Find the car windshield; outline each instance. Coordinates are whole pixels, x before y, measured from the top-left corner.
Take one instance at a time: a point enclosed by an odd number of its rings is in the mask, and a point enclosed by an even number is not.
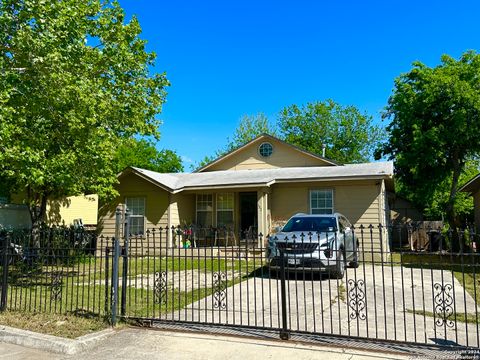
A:
[[[336,217],[292,217],[283,228],[283,232],[329,232],[336,231]]]

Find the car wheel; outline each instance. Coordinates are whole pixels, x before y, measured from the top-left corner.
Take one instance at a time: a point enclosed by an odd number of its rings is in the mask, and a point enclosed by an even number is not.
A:
[[[330,273],[330,277],[334,279],[341,279],[344,277],[345,273],[345,266],[346,268],[345,258],[343,250],[341,250],[338,255],[336,265],[334,270]]]

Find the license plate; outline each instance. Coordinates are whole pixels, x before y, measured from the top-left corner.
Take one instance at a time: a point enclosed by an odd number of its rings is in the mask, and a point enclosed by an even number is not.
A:
[[[290,258],[288,260],[287,258],[287,263],[290,265],[296,265],[300,264],[301,260],[300,259]]]

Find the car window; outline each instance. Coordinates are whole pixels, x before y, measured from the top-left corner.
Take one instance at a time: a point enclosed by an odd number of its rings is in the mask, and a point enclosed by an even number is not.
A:
[[[335,217],[292,217],[283,228],[283,232],[329,232],[336,231],[336,221]]]

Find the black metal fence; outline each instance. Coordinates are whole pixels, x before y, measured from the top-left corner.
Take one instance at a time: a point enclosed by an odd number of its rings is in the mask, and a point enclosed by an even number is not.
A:
[[[113,240],[102,236],[98,237],[95,232],[87,231],[80,229],[58,228],[40,229],[34,237],[30,231],[4,232],[0,234],[0,265],[2,270],[1,297],[0,309],[35,312],[64,313],[104,316],[110,313],[110,307],[106,305],[106,297],[110,297],[109,276],[112,272],[112,264],[109,260],[109,247]]]
[[[292,333],[322,334],[389,341],[475,347],[480,347],[480,281],[479,272],[480,254],[476,253],[477,235],[472,231],[460,231],[455,235],[447,231],[440,231],[445,246],[436,251],[413,251],[409,246],[392,249],[389,240],[394,232],[403,229],[374,225],[358,228],[265,237],[260,233],[255,243],[219,241],[204,246],[192,240],[198,235],[186,229],[149,229],[145,235],[108,238],[94,236],[86,240],[78,234],[65,232],[61,240],[39,242],[12,241],[12,237],[2,237],[1,269],[2,279],[2,309],[25,311],[68,313],[84,313],[106,317],[114,322],[119,318],[137,320],[143,323],[160,322],[174,322],[251,327],[276,330],[284,340]],[[464,245],[460,252],[448,251],[450,242],[458,240],[462,236]],[[58,234],[43,234],[45,239],[54,239]]]

